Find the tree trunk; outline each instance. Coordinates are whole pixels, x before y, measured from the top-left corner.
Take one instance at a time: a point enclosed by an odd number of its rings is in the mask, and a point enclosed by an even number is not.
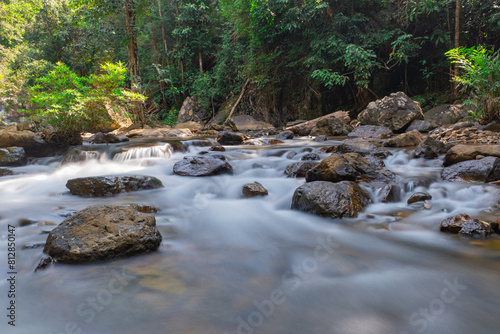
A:
[[[136,13],[134,0],[124,0],[124,8],[126,24],[126,30],[128,38],[128,63],[131,79],[131,88],[133,92],[142,93],[142,86],[138,55],[138,50],[136,30]],[[137,102],[134,112],[134,121],[138,123],[143,127],[145,119],[144,114],[144,107],[142,102]]]
[[[454,48],[459,48],[460,46],[460,20],[461,4],[460,0],[456,0],[455,24],[454,44]],[[455,82],[453,85],[453,89],[452,94],[455,99],[458,95],[458,84]],[[455,78],[459,76],[459,68],[458,64],[454,64],[453,77]]]
[[[203,53],[199,52],[199,65],[200,73],[203,73],[203,67],[202,54]]]
[[[150,25],[151,41],[151,45],[152,51],[154,55],[156,63],[158,64],[160,63],[160,59],[159,50],[158,50],[154,36],[154,34],[151,17],[148,14],[148,18]],[[161,93],[164,106],[166,106],[167,103],[164,90],[163,80],[160,78],[159,82],[160,90]]]

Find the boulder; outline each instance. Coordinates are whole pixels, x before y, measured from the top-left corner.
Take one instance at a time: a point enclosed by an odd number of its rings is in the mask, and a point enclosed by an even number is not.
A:
[[[364,111],[362,111],[358,118],[362,125],[379,125],[387,127],[393,131],[399,133],[404,132],[413,121],[417,119],[424,119],[423,113],[418,102],[415,102],[402,92],[396,92],[382,99],[370,103]]]
[[[178,175],[185,176],[201,177],[225,174],[233,174],[233,170],[231,165],[227,162],[224,156],[220,155],[213,155],[209,156],[186,156],[180,161],[176,163],[173,168],[174,173]]]
[[[307,162],[301,161],[303,162],[296,162],[288,166],[287,167],[284,173],[287,177],[298,178],[305,177],[307,172],[311,169],[318,165],[318,162],[307,161]]]
[[[196,105],[193,98],[189,97],[187,97],[184,101],[178,114],[178,118],[177,119],[178,123],[184,123],[190,121],[194,121],[198,120],[198,118],[195,112],[196,106]]]
[[[417,131],[422,132],[424,133],[429,132],[438,127],[431,122],[426,120],[414,120],[410,125],[407,130],[408,131],[419,130]]]
[[[175,127],[177,129],[188,129],[193,132],[201,130],[203,127],[202,125],[196,122],[192,121],[187,121],[189,122],[180,123],[176,124]]]
[[[0,148],[13,147],[20,147],[24,148],[25,152],[29,156],[39,157],[44,156],[48,153],[49,149],[47,142],[38,135],[30,131],[12,131],[0,130]]]
[[[26,165],[27,161],[27,157],[25,151],[22,147],[8,147],[6,148],[0,148],[0,166],[21,166]]]
[[[479,220],[471,218],[469,215],[463,213],[452,217],[450,217],[442,221],[440,227],[440,231],[455,234],[466,235],[471,236],[475,235],[484,236],[492,234],[493,230],[490,224]]]
[[[446,154],[443,163],[444,166],[448,166],[459,162],[476,159],[477,156],[487,156],[500,157],[500,145],[464,145],[460,144],[454,146],[446,152]]]
[[[365,140],[359,139],[348,139],[343,141],[340,145],[331,147],[326,151],[329,153],[355,153],[359,154],[363,156],[368,156],[372,155],[376,157],[384,159],[391,155],[389,151],[380,148],[369,142]]]
[[[344,181],[335,183],[324,181],[318,181],[305,184],[296,189],[293,196],[291,208],[323,216],[334,218],[353,217],[357,217],[359,213],[364,210],[371,201],[367,192],[360,187],[357,183],[349,181]]]
[[[161,245],[162,237],[156,226],[156,221],[154,215],[141,213],[133,206],[97,205],[85,209],[66,219],[49,233],[45,246],[44,251],[57,261],[67,263],[89,263],[107,260],[109,259],[154,251]]]
[[[228,122],[228,125],[235,131],[259,131],[269,129],[275,129],[272,125],[266,122],[258,121],[251,116],[247,115],[241,115],[232,117]]]
[[[0,177],[5,176],[14,175],[14,172],[12,170],[5,168],[0,168]]]
[[[276,136],[276,139],[281,141],[289,139],[293,139],[294,137],[294,133],[292,132],[293,131],[287,130],[280,133]]]
[[[314,128],[317,126],[318,122],[325,121],[332,119],[340,120],[343,124],[349,125],[350,119],[346,111],[338,111],[333,113],[311,120],[285,128],[291,131],[300,136],[305,136],[310,135]],[[332,124],[338,124],[334,120]],[[322,124],[326,124],[328,128],[328,122]],[[325,133],[317,133],[322,134],[328,135]]]
[[[350,125],[345,123],[337,117],[330,117],[318,121],[315,126],[310,133],[311,136],[323,135],[330,136],[345,136],[349,134],[353,129]]]
[[[95,144],[113,143],[117,143],[129,141],[128,137],[124,135],[115,135],[111,133],[105,133],[99,132],[91,136],[87,141],[88,143]]]
[[[347,153],[342,155],[337,154],[333,154],[323,160],[315,167],[307,172],[306,177],[306,182],[321,181],[338,182],[343,181],[372,182],[374,181],[379,182],[390,183],[394,181],[395,175],[388,170],[368,161],[366,158],[356,153]]]
[[[491,157],[486,157],[479,160],[472,160],[460,162],[444,168],[441,174],[442,179],[445,180],[457,182],[492,182],[500,180],[500,158],[489,156]]]
[[[362,125],[355,128],[352,132],[348,134],[348,137],[368,139],[373,139],[377,140],[382,139],[386,139],[393,136],[393,131],[387,127],[383,126],[373,125]]]
[[[85,161],[98,159],[100,157],[100,153],[96,151],[90,151],[73,148],[66,154],[62,162],[62,164],[72,163],[76,163]]]
[[[432,198],[432,196],[426,192],[419,192],[412,194],[407,201],[407,204],[410,204],[419,202],[423,202],[427,200],[431,200]]]
[[[416,146],[423,142],[424,138],[422,134],[417,130],[413,130],[413,131],[408,132],[395,136],[384,141],[383,146],[388,147],[405,147]]]
[[[245,139],[245,137],[243,134],[239,133],[224,131],[220,131],[217,137],[217,142],[221,145],[241,145]]]
[[[256,183],[251,183],[245,184],[242,188],[242,193],[243,197],[248,198],[250,198],[260,196],[267,196],[268,194],[268,190],[259,183],[255,182]]]
[[[440,140],[436,138],[429,137],[422,141],[419,145],[412,153],[412,157],[417,158],[433,159],[438,157],[439,155],[444,154],[449,150],[452,145],[447,143],[445,143]]]
[[[424,114],[424,120],[429,123],[430,126],[434,128],[441,126],[454,124],[459,122],[466,121],[470,115],[469,111],[473,110],[473,106],[468,105],[454,104],[444,104],[435,107],[431,109]]]
[[[100,176],[96,177],[87,177],[72,179],[68,180],[66,186],[72,195],[91,197],[106,197],[128,192],[153,189],[163,187],[162,182],[157,178],[149,176]]]

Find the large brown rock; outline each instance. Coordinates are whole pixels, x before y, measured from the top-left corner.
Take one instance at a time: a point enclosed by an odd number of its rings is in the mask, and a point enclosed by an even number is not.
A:
[[[398,135],[384,141],[383,146],[388,147],[405,147],[416,146],[423,142],[424,138],[422,134],[417,130],[412,131],[401,134]]]
[[[68,180],[66,186],[72,195],[91,197],[107,197],[117,195],[117,194],[143,190],[148,190],[163,187],[162,182],[157,178],[149,176],[101,176],[97,177],[87,177],[72,179]]]
[[[349,181],[344,181],[336,183],[321,181],[318,181],[305,184],[296,189],[293,196],[291,208],[319,215],[333,218],[352,217],[357,217],[360,212],[364,210],[371,201],[367,192],[360,187],[357,183]]]
[[[460,214],[453,217],[450,217],[442,221],[440,227],[440,231],[454,234],[467,235],[471,236],[475,235],[484,236],[491,234],[493,231],[491,225],[488,223],[480,221],[472,218],[466,214]]]
[[[47,142],[38,135],[30,131],[12,131],[0,130],[0,148],[11,147],[22,147],[25,151],[28,156],[40,157],[46,155],[48,150],[49,150]]]
[[[327,121],[327,120],[335,118],[336,120],[340,120],[344,124],[348,125],[350,121],[350,117],[349,117],[347,112],[343,111],[338,111],[318,118],[295,125],[286,128],[286,130],[289,130],[300,136],[305,136],[310,135],[314,128],[317,126],[318,122]],[[327,135],[327,133],[317,133],[319,134],[323,134]],[[334,124],[338,124],[338,123],[333,120]],[[328,122],[325,123],[328,127]]]
[[[21,166],[26,165],[27,161],[27,157],[25,151],[22,147],[8,147],[6,148],[0,148],[0,166]]]
[[[403,132],[415,119],[423,119],[424,116],[419,104],[408,97],[407,95],[402,92],[398,92],[371,103],[367,107],[358,117],[358,119],[362,125],[378,125],[387,127],[395,132]]]
[[[59,262],[70,263],[90,263],[125,256],[153,251],[157,249],[161,243],[162,237],[156,226],[156,221],[153,215],[141,213],[133,206],[96,205],[85,209],[78,212],[65,220],[49,233],[45,246],[43,251]]]
[[[444,166],[448,166],[459,162],[476,159],[477,156],[487,156],[500,157],[500,145],[464,145],[460,144],[454,146],[446,152],[446,154],[443,163]]]
[[[197,107],[195,102],[193,98],[189,97],[187,97],[184,101],[178,114],[178,123],[182,123],[190,121],[197,121],[198,119],[196,112]]]
[[[469,111],[473,110],[473,107],[468,105],[452,104],[443,104],[435,107],[431,109],[424,114],[424,120],[430,123],[434,128],[440,126],[454,124],[462,121],[466,121],[470,115]]]
[[[313,129],[311,130],[310,135],[313,136],[323,135],[330,136],[345,136],[349,134],[353,129],[350,125],[345,123],[337,117],[330,117],[318,121]]]
[[[444,168],[440,176],[445,180],[457,182],[492,182],[500,180],[500,158],[493,157],[486,157],[479,160],[474,160],[464,161]]]
[[[225,174],[233,174],[233,170],[231,165],[227,162],[224,156],[220,155],[212,155],[210,156],[186,156],[180,161],[176,163],[173,168],[174,173],[181,176],[186,176],[201,177],[218,175]]]
[[[356,153],[348,153],[341,155],[337,154],[333,154],[326,158],[318,165],[306,173],[306,182],[321,181],[337,182],[344,181],[373,182],[371,181],[390,183],[394,181],[395,175],[387,169],[383,168],[376,164],[367,160],[366,158]]]
[[[203,127],[202,125],[196,122],[192,121],[187,121],[189,122],[180,123],[175,125],[175,128],[178,129],[188,129],[193,132],[201,130]]]

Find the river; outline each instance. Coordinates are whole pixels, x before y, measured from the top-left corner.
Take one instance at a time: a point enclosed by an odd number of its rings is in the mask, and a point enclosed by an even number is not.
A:
[[[27,166],[14,168],[16,175],[0,178],[0,237],[2,333],[84,333],[253,334],[306,334],[310,333],[367,334],[405,334],[420,333],[443,334],[500,333],[500,238],[479,239],[459,237],[439,232],[440,221],[462,212],[481,219],[499,218],[500,187],[491,185],[449,183],[440,180],[441,160],[410,159],[408,150],[395,150],[385,161],[387,168],[398,174],[403,189],[402,202],[381,204],[375,191],[371,193],[374,202],[358,218],[335,220],[290,210],[293,192],[305,179],[288,178],[283,174],[286,167],[310,150],[325,158],[320,148],[340,143],[336,141],[316,143],[304,138],[295,138],[282,145],[266,147],[234,146],[223,152],[234,169],[234,175],[196,178],[173,175],[173,164],[187,155],[194,155],[209,148],[194,140],[184,141],[187,152],[174,152],[168,141],[144,140],[112,145],[83,145],[83,149],[93,151],[85,163],[60,165],[62,158],[42,158]],[[164,241],[157,252],[88,265],[52,264],[44,270],[33,272],[44,255],[42,251],[48,232],[74,212],[95,204],[126,204],[131,203],[150,204],[160,209],[155,216]],[[115,174],[151,175],[160,179],[166,187],[156,190],[135,192],[108,198],[86,198],[71,196],[65,186],[69,178]],[[7,249],[9,224],[16,226],[16,328],[8,324],[8,298]],[[269,196],[249,199],[241,198],[242,184],[257,181],[269,189]],[[428,191],[433,197],[431,210],[426,210],[419,204],[407,205],[406,200],[415,191]],[[298,154],[291,159],[285,158],[289,150]]]

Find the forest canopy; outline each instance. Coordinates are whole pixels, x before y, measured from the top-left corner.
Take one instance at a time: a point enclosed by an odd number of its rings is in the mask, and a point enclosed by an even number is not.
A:
[[[500,1],[451,0],[368,0],[358,1],[336,0],[223,0],[219,1],[197,0],[0,0],[0,96],[5,104],[15,109],[47,109],[35,94],[50,74],[63,68],[79,78],[96,78],[104,74],[103,67],[122,63],[128,69],[123,85],[131,94],[144,95],[141,114],[167,122],[188,96],[194,97],[200,109],[209,117],[239,96],[245,82],[251,82],[247,92],[250,112],[279,124],[298,118],[310,118],[340,109],[358,111],[373,99],[401,89],[424,105],[436,104],[438,99],[459,99],[470,93],[470,89],[457,89],[450,77],[459,70],[445,54],[452,49],[477,47],[494,52],[500,45]]]

